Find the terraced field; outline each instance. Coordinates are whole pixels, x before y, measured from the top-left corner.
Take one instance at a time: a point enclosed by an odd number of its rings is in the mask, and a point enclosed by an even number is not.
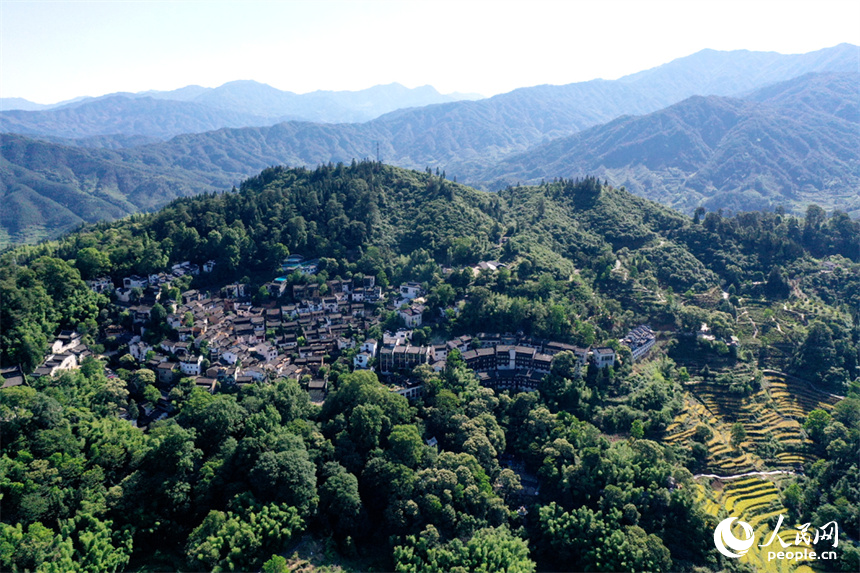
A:
[[[775,540],[771,547],[759,548],[758,545],[767,543],[778,520],[780,514],[788,515],[788,511],[780,501],[779,491],[773,482],[759,477],[750,477],[727,482],[702,480],[697,485],[699,498],[707,512],[720,520],[730,517],[735,517],[750,524],[754,531],[755,543],[748,553],[740,558],[741,562],[747,564],[757,571],[764,571],[776,573],[812,573],[812,569],[807,563],[775,559],[768,562],[767,555],[768,550],[783,550],[782,547],[776,548],[779,542]],[[786,520],[780,528],[779,535],[782,540],[791,544],[795,539],[796,529]]]
[[[803,420],[810,411],[818,408],[830,411],[838,401],[837,397],[818,391],[808,384],[788,378],[784,375],[767,372],[765,378],[768,392],[780,407],[792,412]]]
[[[727,475],[766,469],[794,469],[812,461],[807,451],[809,441],[802,432],[802,424],[809,412],[818,407],[829,411],[839,399],[818,391],[807,384],[775,373],[765,375],[763,386],[750,396],[744,396],[731,392],[727,386],[712,379],[695,381],[688,384],[687,409],[677,416],[666,432],[666,441],[670,443],[684,443],[691,439],[698,425],[704,425],[711,429],[713,436],[706,444],[709,452],[708,468],[716,474]],[[748,435],[737,449],[730,444],[731,427],[734,422],[740,422]],[[746,374],[734,372],[741,377]]]

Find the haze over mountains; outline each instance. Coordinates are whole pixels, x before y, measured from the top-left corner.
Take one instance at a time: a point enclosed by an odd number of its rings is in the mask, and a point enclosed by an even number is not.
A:
[[[75,139],[119,134],[164,139],[183,133],[193,133],[229,127],[260,126],[293,120],[333,123],[364,122],[393,110],[445,102],[481,98],[475,94],[440,94],[431,85],[410,89],[396,83],[381,85],[358,91],[317,91],[302,95],[279,90],[268,85],[252,81],[233,81],[216,88],[188,86],[176,90],[110,94],[96,98],[80,98],[50,106],[42,106],[17,98],[3,98],[0,103],[0,131],[47,137]]]
[[[712,96],[694,96],[668,108],[643,116],[625,117],[531,149],[502,161],[477,177],[497,189],[517,182],[534,183],[544,179],[595,175],[644,196],[688,212],[700,205],[712,211],[724,207],[732,210],[769,209],[780,205],[790,207],[814,201],[829,209],[838,208],[856,217],[860,214],[860,148],[857,143],[860,130],[860,74],[810,74],[769,87],[741,99]]]
[[[535,86],[477,101],[458,101],[399,109],[363,123],[326,123],[345,111],[371,115],[386,107],[438,96],[436,90],[381,86],[360,92],[316,92],[304,103],[318,114],[315,121],[290,121],[270,125],[273,112],[308,113],[299,103],[288,109],[286,93],[252,82],[234,82],[213,90],[193,86],[172,92],[108,96],[46,111],[0,113],[0,131],[26,134],[1,136],[0,188],[6,207],[0,217],[0,243],[31,241],[56,235],[78,224],[156,207],[176,196],[225,189],[273,164],[312,165],[379,156],[386,163],[421,169],[428,166],[446,171],[448,176],[489,190],[518,182],[596,174],[634,192],[690,212],[699,204],[711,209],[803,208],[809,200],[858,215],[860,84],[860,48],[846,44],[808,54],[787,56],[773,53],[704,51],[615,81],[596,80],[563,86]],[[186,129],[189,133],[153,143]]]

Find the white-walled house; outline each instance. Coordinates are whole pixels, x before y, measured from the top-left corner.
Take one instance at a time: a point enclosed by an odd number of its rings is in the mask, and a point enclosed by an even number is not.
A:
[[[354,357],[353,362],[354,369],[369,369],[372,357],[369,353],[361,352]]]
[[[649,352],[656,342],[656,338],[655,334],[651,328],[645,325],[640,325],[629,332],[622,342],[630,348],[633,361],[637,361],[642,357]],[[707,325],[702,324],[701,332],[707,332]]]
[[[201,376],[201,364],[203,360],[203,356],[197,356],[195,357],[186,357],[180,360],[179,364],[182,374],[188,376]]]
[[[421,326],[423,322],[423,311],[421,306],[413,306],[408,308],[399,310],[398,314],[403,318],[405,323],[408,328],[416,328]]]
[[[377,339],[366,339],[362,344],[360,348],[361,352],[370,354],[371,357],[375,357],[377,352],[378,344]]]
[[[129,346],[129,352],[138,362],[142,362],[150,351],[154,350],[153,347],[146,343],[139,340],[138,341],[132,342]]]
[[[114,288],[113,282],[111,281],[110,277],[100,277],[95,279],[89,280],[86,281],[87,285],[95,292],[100,294],[106,292],[111,292]]]
[[[595,364],[598,368],[602,368],[614,366],[615,358],[615,351],[610,347],[595,347],[591,349]]]
[[[273,346],[267,343],[261,343],[253,348],[253,353],[257,355],[264,361],[272,361],[277,359],[278,354],[278,350],[276,346]]]
[[[400,295],[402,298],[413,299],[421,296],[422,292],[422,288],[420,283],[412,282],[408,282],[400,285],[399,290]]]
[[[67,330],[63,330],[56,338],[52,344],[51,351],[54,354],[60,354],[77,346],[81,341],[82,335],[75,331]]]
[[[221,359],[229,364],[235,364],[239,358],[241,352],[241,348],[237,346],[233,346],[228,349],[224,350],[221,354]]]

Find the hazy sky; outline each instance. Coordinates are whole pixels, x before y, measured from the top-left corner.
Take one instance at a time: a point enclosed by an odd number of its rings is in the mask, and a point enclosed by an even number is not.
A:
[[[617,0],[517,1],[264,1],[32,1],[0,0],[0,96],[50,103],[85,95],[95,96],[118,91],[169,90],[192,84],[215,87],[231,80],[250,79],[299,93],[322,89],[359,89],[395,81],[412,88],[429,83],[442,92],[474,92],[489,96],[523,86],[569,83],[597,78],[613,79],[709,48],[722,50],[745,49],[798,54],[844,43],[860,44],[860,3],[856,0],[732,0],[634,1]]]

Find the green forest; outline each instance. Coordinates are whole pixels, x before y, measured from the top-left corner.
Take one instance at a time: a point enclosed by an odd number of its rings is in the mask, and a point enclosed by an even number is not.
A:
[[[840,523],[839,558],[829,570],[857,571],[860,559],[860,224],[844,213],[810,206],[802,217],[780,211],[725,214],[698,209],[691,218],[592,177],[481,192],[448,180],[444,172],[406,170],[365,160],[310,169],[271,167],[229,191],[177,199],[159,211],[87,226],[60,239],[0,253],[0,359],[4,368],[20,367],[26,382],[0,390],[0,569],[7,571],[259,571],[316,570],[329,571],[753,571],[756,566],[720,556],[713,547],[713,528],[725,516],[707,504],[720,491],[695,476],[783,469],[766,510],[784,510],[792,523]],[[175,338],[166,310],[189,289],[217,293],[228,284],[247,284],[249,308],[274,309],[293,303],[293,285],[317,284],[325,295],[329,281],[372,277],[384,293],[404,282],[419,283],[425,293],[424,327],[414,329],[412,341],[439,344],[456,337],[510,333],[567,344],[613,348],[619,360],[612,368],[580,367],[573,352],[556,353],[536,392],[488,389],[454,349],[439,370],[423,364],[403,376],[423,388],[422,397],[408,401],[373,371],[352,370],[354,350],[327,354],[323,370],[329,393],[323,402],[311,401],[306,379],[278,378],[206,391],[187,376],[163,385],[146,361],[134,359],[116,333],[138,329],[133,310],[110,293],[96,294],[85,281],[106,277],[119,286],[125,277],[163,272],[183,261],[215,264],[213,272],[179,278],[151,305],[143,336],[152,345]],[[93,353],[75,369],[34,377],[58,332],[76,330]],[[393,297],[364,305],[370,328],[349,335],[358,344],[402,326]],[[623,338],[642,323],[658,332],[657,345],[645,359],[634,362]],[[319,261],[317,274],[286,274],[284,295],[266,289],[292,254]],[[140,428],[130,422],[143,403],[169,402],[170,416]],[[497,270],[472,270],[482,260],[503,263]]]

